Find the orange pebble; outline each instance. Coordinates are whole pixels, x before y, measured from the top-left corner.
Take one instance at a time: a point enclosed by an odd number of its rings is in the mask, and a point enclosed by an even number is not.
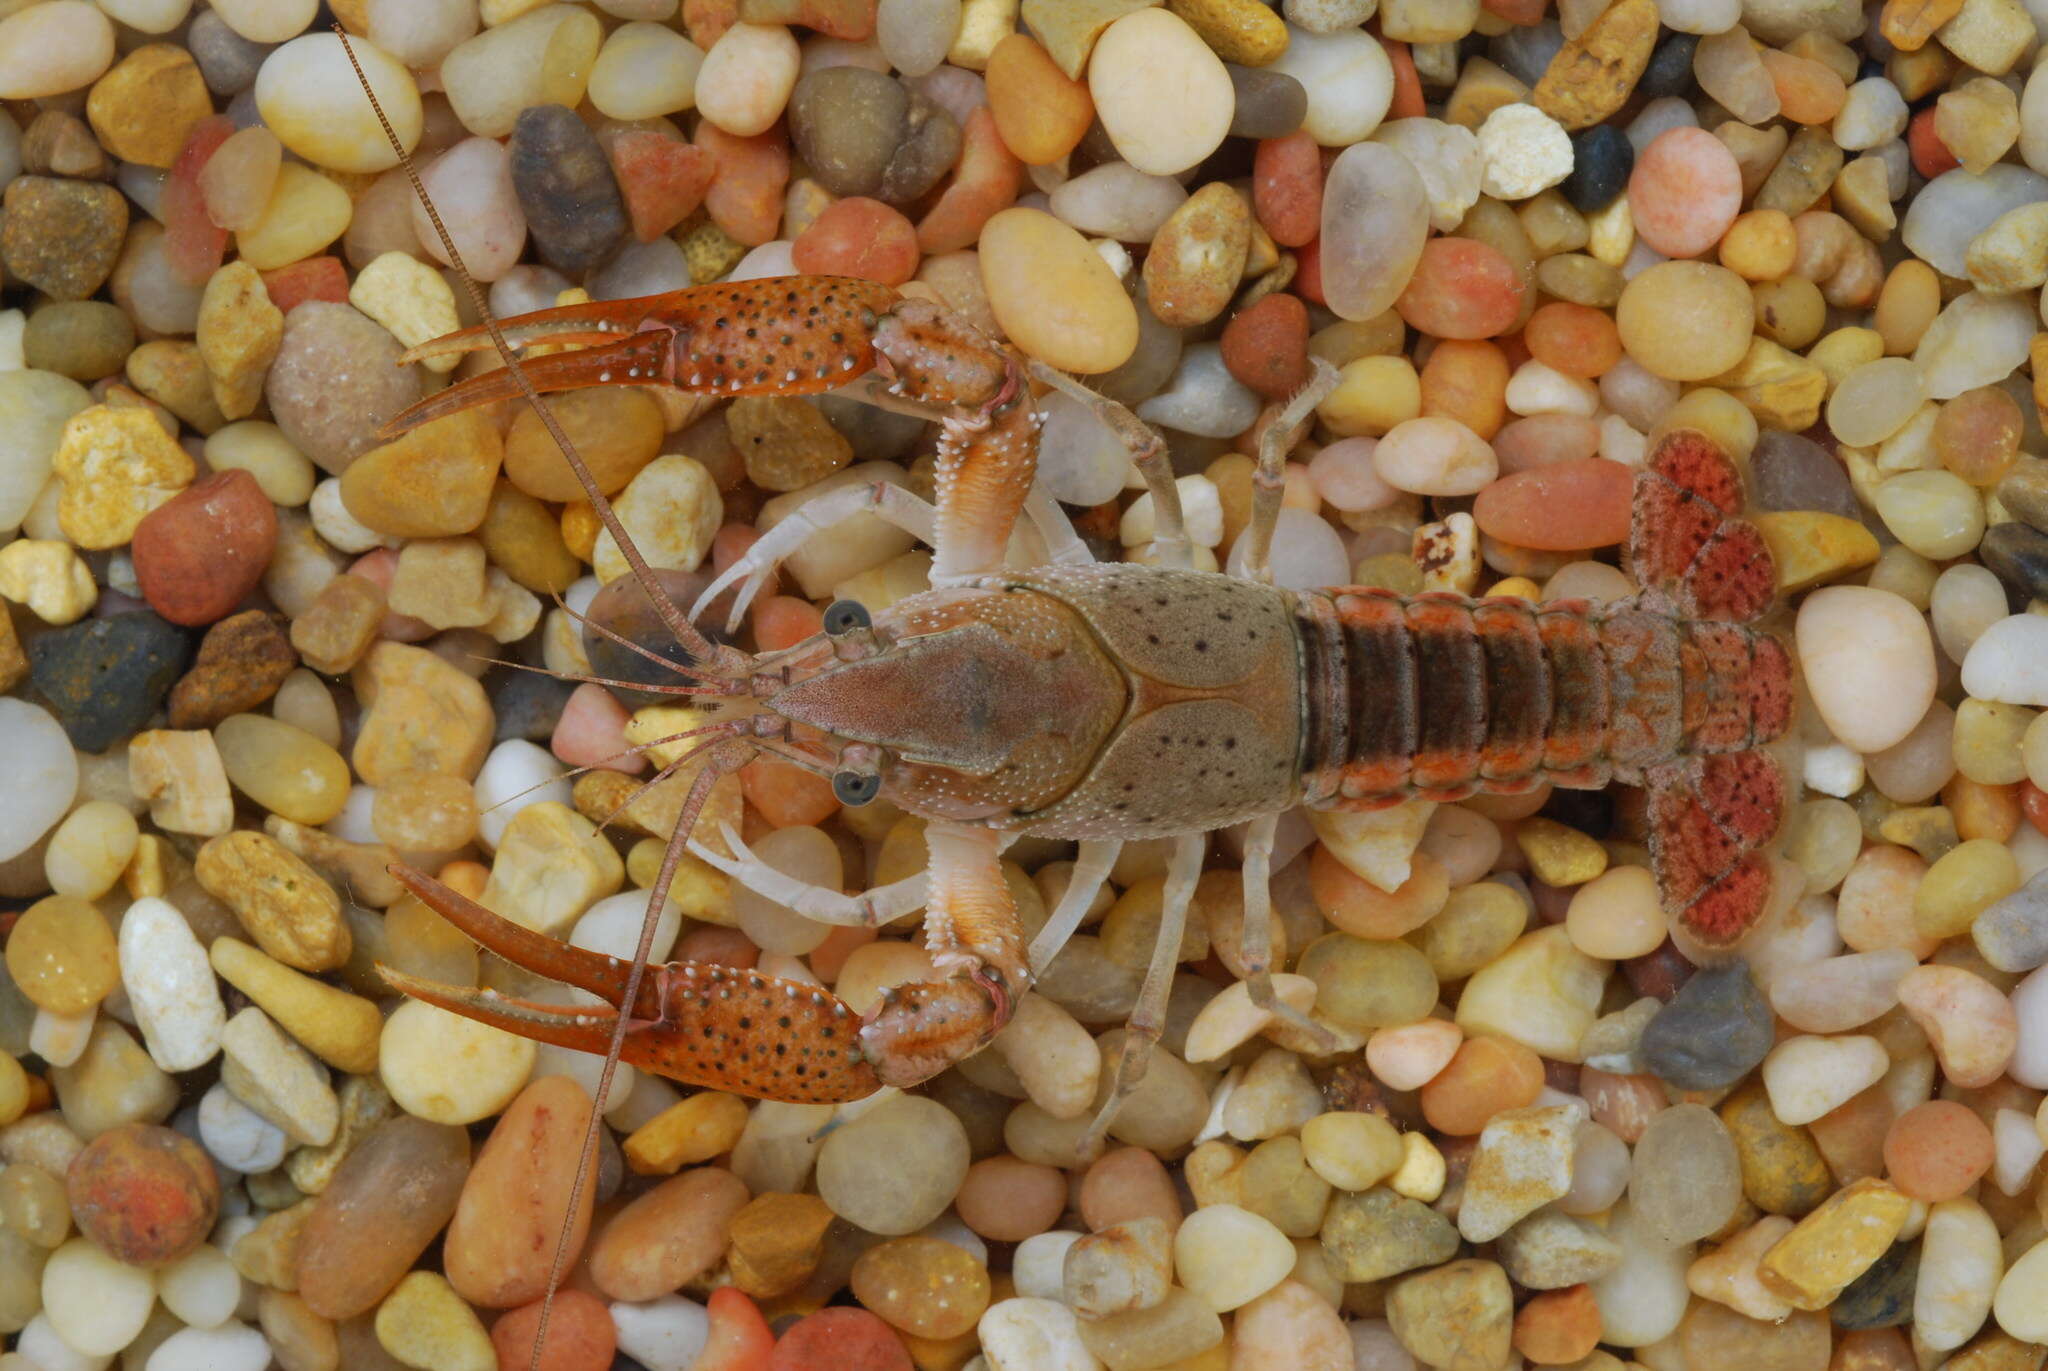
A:
[[[1294,293],[1314,304],[1327,305],[1322,281],[1320,262],[1320,241],[1319,236],[1296,249],[1297,271],[1291,287]]]
[[[1587,379],[1598,378],[1620,362],[1623,351],[1617,327],[1610,315],[1602,310],[1565,301],[1551,301],[1535,309],[1521,335],[1533,358],[1565,374]]]
[[[1846,99],[1846,86],[1839,76],[1823,63],[1771,48],[1761,48],[1759,55],[1780,99],[1781,114],[1796,123],[1809,125],[1829,122],[1839,113]]]
[[[808,601],[789,596],[771,596],[756,602],[752,610],[752,621],[757,647],[764,652],[778,651],[804,641],[822,631],[822,613]]]
[[[2043,835],[2048,835],[2048,794],[2030,780],[2023,780],[2019,785],[2021,808],[2028,821]]]
[[[1260,140],[1255,152],[1253,170],[1253,207],[1260,224],[1281,247],[1302,247],[1319,235],[1323,172],[1319,148],[1306,132],[1297,132],[1281,138]]]
[[[1029,1163],[1008,1154],[985,1158],[970,1166],[954,1203],[961,1220],[982,1237],[1004,1242],[1017,1242],[1052,1228],[1067,1204],[1069,1187],[1065,1174],[1052,1166]]]
[[[838,811],[839,805],[829,780],[784,761],[762,758],[748,763],[738,772],[746,800],[775,828],[818,824]]]
[[[791,249],[791,262],[798,273],[851,276],[895,287],[912,279],[920,262],[916,231],[907,217],[888,205],[867,197],[851,196],[832,203],[796,238]]]
[[[1598,1345],[1601,1322],[1600,1312],[1588,1285],[1582,1284],[1537,1293],[1515,1314],[1511,1344],[1527,1361],[1540,1365],[1568,1365],[1588,1357]]]
[[[1065,75],[1034,37],[1016,32],[1000,42],[990,55],[984,77],[990,106],[1001,139],[1019,160],[1031,166],[1057,162],[1074,148],[1086,132],[1095,114],[1088,86]]]
[[[346,303],[348,296],[348,276],[340,259],[333,256],[320,256],[306,259],[261,274],[265,289],[273,305],[282,313],[288,313],[299,304],[311,301]]]
[[[1024,181],[1023,164],[1003,141],[991,112],[984,107],[973,110],[962,129],[962,151],[956,163],[953,178],[917,225],[917,242],[922,251],[931,256],[960,250],[974,245],[987,221],[1015,200]]]
[[[491,1327],[491,1341],[501,1368],[539,1367],[543,1371],[609,1371],[616,1351],[616,1333],[608,1307],[596,1296],[581,1289],[563,1288],[555,1293],[544,1346],[535,1360],[535,1341],[539,1330],[540,1300],[508,1311]]]
[[[1932,1100],[1905,1111],[1892,1124],[1883,1141],[1884,1164],[1890,1179],[1907,1196],[1932,1204],[1962,1196],[1995,1161],[1995,1144],[1991,1133],[1974,1111],[1955,1101]]]
[[[1368,939],[1396,939],[1423,925],[1444,907],[1450,885],[1442,865],[1424,852],[1415,854],[1410,877],[1391,894],[1364,880],[1338,860],[1324,844],[1317,843],[1310,857],[1310,887],[1313,901],[1335,927],[1356,937]]]
[[[1915,114],[1909,123],[1907,139],[1914,168],[1925,178],[1931,179],[1959,166],[1960,162],[1941,140],[1935,130],[1934,122],[1935,108],[1930,106]]]
[[[1382,38],[1382,45],[1390,61],[1394,75],[1394,92],[1387,117],[1391,119],[1422,117],[1427,114],[1425,101],[1418,73],[1408,43]]]
[[[1480,437],[1491,441],[1506,419],[1505,391],[1510,375],[1510,364],[1500,345],[1484,340],[1443,340],[1432,351],[1420,374],[1421,414],[1452,418],[1464,424]]]
[[[1542,1059],[1530,1048],[1501,1036],[1468,1037],[1443,1071],[1421,1088],[1420,1103],[1426,1122],[1440,1132],[1455,1136],[1475,1136],[1496,1113],[1528,1105],[1536,1099],[1545,1081]]]
[[[435,877],[443,884],[472,900],[479,899],[488,881],[489,869],[475,861],[462,860],[448,863],[441,868]]]
[[[702,925],[685,932],[675,945],[672,954],[673,960],[708,962],[741,969],[751,969],[759,962],[760,948],[738,929],[716,925]]]
[[[709,1320],[709,1334],[703,1349],[692,1364],[692,1371],[767,1371],[773,1351],[775,1337],[754,1301],[736,1288],[728,1286],[713,1290],[706,1303]]]
[[[823,942],[808,955],[808,964],[821,981],[829,985],[837,981],[847,959],[859,948],[875,941],[879,935],[879,930],[872,927],[834,926]]]
[[[1178,1191],[1159,1159],[1148,1150],[1127,1146],[1108,1152],[1089,1167],[1079,1186],[1078,1210],[1092,1232],[1121,1222],[1148,1217],[1159,1217],[1172,1229],[1178,1229],[1183,1217]]]

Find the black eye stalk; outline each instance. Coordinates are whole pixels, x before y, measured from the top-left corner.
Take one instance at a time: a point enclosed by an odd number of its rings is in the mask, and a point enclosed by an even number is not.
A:
[[[823,629],[829,636],[838,637],[872,628],[872,619],[867,609],[857,601],[843,598],[831,603],[823,613]]]
[[[854,807],[864,806],[877,798],[881,789],[882,781],[879,773],[871,771],[840,770],[833,774],[832,785],[835,796],[843,805]]]

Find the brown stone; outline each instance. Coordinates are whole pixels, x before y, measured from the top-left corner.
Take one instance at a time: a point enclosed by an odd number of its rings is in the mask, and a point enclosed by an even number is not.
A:
[[[22,167],[30,174],[97,180],[104,179],[111,173],[112,167],[106,153],[86,123],[74,115],[58,110],[44,110],[23,131],[21,145]]]
[[[195,341],[160,339],[143,343],[129,355],[126,365],[127,378],[141,394],[156,402],[202,434],[211,434],[228,421],[216,398],[213,379]]]
[[[232,714],[251,712],[269,700],[298,662],[280,615],[252,609],[221,620],[210,628],[201,643],[193,665],[173,687],[167,703],[171,728],[183,730],[206,729]]]
[[[137,580],[148,604],[169,621],[188,626],[212,624],[228,615],[259,584],[277,541],[278,523],[274,507],[249,471],[231,468],[198,481],[144,517],[136,526],[131,549]]]
[[[221,1187],[211,1160],[199,1146],[171,1128],[140,1122],[120,1125],[94,1138],[74,1159],[65,1178],[68,1196],[80,1230],[109,1254],[130,1265],[148,1267],[164,1266],[190,1253],[205,1240],[219,1214]]]
[[[108,279],[118,259],[130,219],[126,199],[117,188],[99,183],[24,175],[11,182],[0,199],[0,266],[9,285],[27,284],[60,301],[89,298]]]
[[[757,1299],[774,1298],[794,1290],[815,1271],[821,1259],[825,1234],[834,1219],[831,1209],[815,1195],[768,1192],[753,1198],[732,1218],[727,1259],[735,1286]]]
[[[170,168],[195,124],[213,113],[212,99],[196,62],[182,46],[155,42],[136,49],[110,69],[94,85],[87,99],[86,115],[102,146],[120,160],[157,168]]]
[[[346,573],[327,582],[307,609],[290,624],[290,643],[312,670],[331,676],[350,671],[375,642],[386,611],[386,598],[380,585],[366,577]]]
[[[1250,242],[1251,212],[1244,198],[1227,183],[1213,182],[1201,188],[1171,214],[1155,236],[1142,267],[1148,305],[1160,321],[1179,327],[1204,325],[1219,316],[1228,305],[1242,275]]]
[[[1654,48],[1660,26],[1655,0],[1617,0],[1576,38],[1566,43],[1553,59],[1534,90],[1533,103],[1568,129],[1580,129],[1599,123],[1621,108],[1641,77]]]

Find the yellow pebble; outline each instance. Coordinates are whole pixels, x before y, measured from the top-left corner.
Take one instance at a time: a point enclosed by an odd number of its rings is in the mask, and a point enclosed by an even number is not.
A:
[[[996,46],[1015,30],[1020,0],[967,0],[961,7],[959,25],[947,57],[948,64],[974,71],[984,71]]]
[[[24,538],[0,548],[0,598],[24,605],[42,621],[53,626],[71,625],[89,611],[97,601],[97,588],[90,569],[69,542]]]
[[[405,1277],[378,1306],[373,1325],[378,1342],[392,1357],[410,1367],[449,1371],[496,1371],[498,1362],[490,1337],[474,1310],[459,1297],[442,1274],[416,1270]]]
[[[1540,586],[1529,578],[1521,576],[1510,576],[1498,582],[1489,589],[1487,595],[1495,597],[1510,597],[1533,601],[1540,598]]]
[[[455,331],[459,326],[453,290],[443,276],[407,252],[387,251],[362,268],[349,291],[349,303],[385,328],[408,348]],[[450,372],[462,359],[458,353],[425,359],[424,367],[433,372]]]
[[[231,937],[216,938],[208,953],[214,971],[251,999],[302,1045],[334,1067],[354,1075],[376,1071],[383,1020],[375,1003],[295,971],[248,944]]]
[[[1770,549],[1776,564],[1778,589],[1783,593],[1803,590],[1847,572],[1874,564],[1880,551],[1874,536],[1859,522],[1842,516],[1814,511],[1768,511],[1750,516]]]
[[[1792,270],[1797,254],[1797,240],[1790,217],[1780,209],[1761,209],[1742,214],[1730,226],[1718,247],[1721,263],[1750,281],[1778,280]]]
[[[1584,884],[1602,873],[1608,865],[1607,851],[1590,836],[1551,820],[1531,817],[1522,821],[1516,831],[1517,845],[1528,859],[1536,877],[1554,888]]]
[[[1441,1195],[1447,1179],[1447,1165],[1441,1153],[1430,1139],[1420,1131],[1402,1134],[1403,1160],[1386,1184],[1397,1193],[1407,1198],[1425,1203],[1434,1203]]]
[[[1807,360],[1820,368],[1826,376],[1830,393],[1848,373],[1885,355],[1885,340],[1876,330],[1857,327],[1844,327],[1826,334],[1806,353]]]
[[[1589,241],[1587,249],[1590,255],[1606,265],[1618,269],[1627,261],[1635,241],[1635,232],[1626,194],[1616,197],[1609,206],[1588,216]]]
[[[1757,1269],[1764,1287],[1801,1310],[1824,1310],[1838,1294],[1890,1248],[1913,1207],[1913,1202],[1887,1181],[1867,1176],[1834,1193],[1766,1252]]]
[[[1380,436],[1399,423],[1418,416],[1422,407],[1419,377],[1411,361],[1402,355],[1358,357],[1341,368],[1337,387],[1317,407],[1318,416],[1339,436]]]
[[[627,1137],[621,1147],[629,1167],[641,1175],[670,1175],[687,1165],[705,1162],[732,1149],[749,1119],[747,1107],[739,1097],[716,1091],[706,1091],[676,1102]]]

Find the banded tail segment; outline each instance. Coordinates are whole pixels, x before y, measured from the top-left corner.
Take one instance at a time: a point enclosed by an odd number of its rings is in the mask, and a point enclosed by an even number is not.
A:
[[[1700,943],[1715,948],[1734,945],[1760,921],[1771,899],[1771,872],[1762,850],[1778,829],[1786,804],[1786,782],[1776,761],[1760,748],[1788,731],[1792,715],[1791,663],[1776,639],[1741,627],[1764,614],[1775,598],[1775,566],[1762,536],[1739,515],[1743,506],[1740,476],[1719,446],[1702,433],[1683,429],[1659,440],[1636,484],[1628,562],[1647,600],[1664,599],[1682,616],[1677,665],[1682,678],[1684,756],[1643,768],[1652,863],[1666,910]]]

